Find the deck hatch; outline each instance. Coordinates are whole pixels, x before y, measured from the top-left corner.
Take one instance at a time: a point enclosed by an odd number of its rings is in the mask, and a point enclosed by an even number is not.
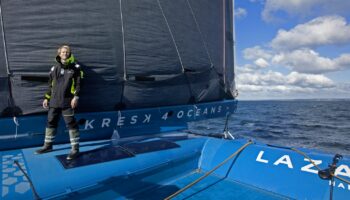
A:
[[[106,162],[126,158],[133,157],[134,155],[129,152],[128,153],[125,149],[118,146],[106,146],[104,147],[88,151],[82,152],[80,156],[74,160],[72,161],[67,161],[66,158],[67,154],[59,155],[56,156],[57,158],[61,163],[65,169],[69,169],[89,165]]]

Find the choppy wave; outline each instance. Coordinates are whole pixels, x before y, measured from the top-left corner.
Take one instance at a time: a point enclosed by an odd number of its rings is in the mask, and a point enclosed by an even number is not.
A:
[[[239,101],[237,112],[232,116],[229,124],[231,133],[240,138],[247,138],[256,140],[270,144],[317,149],[330,153],[337,153],[350,155],[350,101],[345,100],[325,101],[312,101],[308,100],[304,101]],[[190,125],[191,129],[204,131],[206,133],[210,133],[223,130],[224,123],[225,119],[213,119],[210,123],[204,121]]]

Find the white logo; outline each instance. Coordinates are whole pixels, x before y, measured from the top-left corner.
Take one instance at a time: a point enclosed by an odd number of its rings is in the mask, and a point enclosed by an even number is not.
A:
[[[294,169],[293,163],[290,155],[282,155],[280,158],[276,159],[272,164],[276,166],[280,165],[285,166],[290,169]],[[335,172],[335,175],[343,176],[349,178],[350,178],[350,169],[348,165],[340,164],[337,168]],[[305,158],[304,161],[308,162],[304,166],[300,168],[300,171],[316,174],[318,174],[318,171],[314,166],[309,160]],[[270,163],[270,160],[264,159],[263,156],[265,152],[264,151],[260,151],[257,156],[256,159],[257,162],[263,163],[267,164]],[[346,189],[350,191],[350,185],[345,185],[344,183],[340,182],[333,182],[334,186],[338,188]],[[312,160],[315,164],[316,165],[320,165],[324,161],[320,160]],[[328,183],[331,184],[331,182]]]

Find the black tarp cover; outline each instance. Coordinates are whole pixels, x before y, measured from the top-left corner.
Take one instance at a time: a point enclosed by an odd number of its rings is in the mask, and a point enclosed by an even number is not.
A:
[[[85,73],[79,111],[105,111],[123,108],[135,108],[185,104],[219,100],[229,97],[229,92],[225,91],[233,82],[232,2],[228,0],[117,0],[101,0],[97,1],[69,0],[54,1],[40,0],[1,0],[0,63],[0,113],[4,115],[3,111],[16,108],[23,115],[45,112],[41,107],[44,94],[48,86],[47,79],[50,68],[55,64],[54,59],[58,47],[63,44],[68,44],[72,47],[73,53],[83,67]]]
[[[9,104],[9,87],[8,83],[9,79],[8,80],[7,66],[5,52],[4,43],[2,42],[0,42],[0,116],[4,115],[5,113],[6,108],[8,108]],[[0,40],[4,41],[3,40],[4,36],[2,30],[0,33]],[[2,27],[2,20],[0,20],[1,25]]]

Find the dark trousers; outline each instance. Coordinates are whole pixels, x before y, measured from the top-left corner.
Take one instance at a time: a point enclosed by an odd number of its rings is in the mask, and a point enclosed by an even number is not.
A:
[[[78,125],[74,116],[74,110],[71,108],[50,108],[48,112],[47,128],[57,128],[61,113],[63,117],[65,122],[65,123],[69,130],[73,130],[78,129]]]

